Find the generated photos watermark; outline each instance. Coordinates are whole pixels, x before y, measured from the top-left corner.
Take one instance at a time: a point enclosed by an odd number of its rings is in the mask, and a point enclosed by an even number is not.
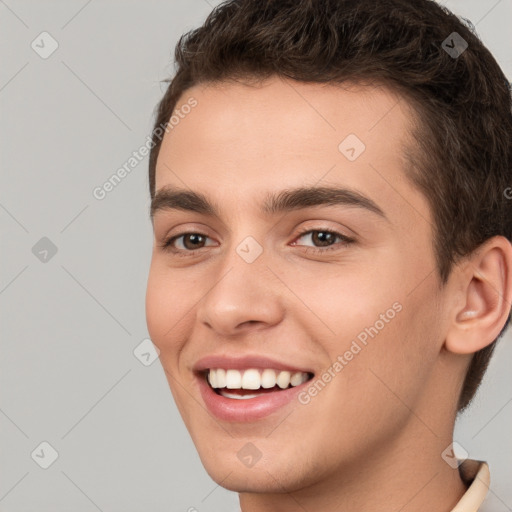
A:
[[[131,156],[126,160],[124,164],[120,167],[102,184],[94,188],[92,192],[94,198],[101,201],[120,184],[141,161],[148,155],[150,151],[156,144],[155,139],[161,141],[165,133],[169,133],[176,126],[187,116],[198,103],[194,97],[190,97],[185,104],[181,105],[170,118],[168,122],[162,124],[153,130],[153,136],[147,136],[145,143],[140,146],[137,150],[133,151]]]
[[[395,302],[391,307],[379,315],[379,319],[375,321],[373,325],[362,330],[352,342],[348,350],[337,356],[336,360],[316,379],[310,385],[307,389],[298,394],[298,398],[299,402],[304,405],[309,404],[313,398],[319,394],[325,387],[330,382],[353,360],[355,356],[359,354],[368,344],[369,339],[373,339],[402,311],[403,307],[401,303]]]

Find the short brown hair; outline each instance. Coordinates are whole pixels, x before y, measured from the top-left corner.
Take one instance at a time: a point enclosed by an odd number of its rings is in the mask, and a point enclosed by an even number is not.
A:
[[[511,86],[493,56],[483,44],[469,22],[431,0],[241,0],[230,0],[219,5],[212,11],[202,26],[183,35],[175,48],[176,73],[157,109],[149,167],[149,182],[151,197],[155,194],[155,169],[161,142],[161,126],[165,126],[184,91],[197,84],[242,79],[265,80],[273,75],[290,78],[301,82],[336,83],[351,81],[388,85],[405,96],[417,113],[414,147],[404,152],[412,167],[407,171],[411,180],[428,199],[434,218],[433,246],[441,282],[445,283],[455,262],[473,251],[491,236],[501,235],[512,241],[512,202],[506,193],[512,183],[512,129]],[[465,377],[457,408],[460,413],[470,403],[482,379],[497,341],[510,321],[510,315],[497,340],[474,354]]]

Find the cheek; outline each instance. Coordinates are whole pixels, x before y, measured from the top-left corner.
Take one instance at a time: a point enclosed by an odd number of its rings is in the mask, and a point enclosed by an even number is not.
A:
[[[413,409],[415,403],[419,400],[437,359],[440,335],[435,325],[435,308],[432,304],[432,300],[407,297],[405,293],[401,297],[397,294],[401,310],[393,315],[391,320],[384,311],[384,317],[389,322],[373,320],[371,325],[360,331],[365,334],[366,345],[359,344],[362,348],[352,372],[347,372],[351,390],[359,390],[359,399],[366,402],[373,411],[382,411],[383,416],[394,410],[406,414],[408,409],[403,406],[403,402]]]
[[[169,276],[169,272],[159,267],[158,262],[151,264],[148,278],[145,303],[146,320],[148,331],[152,340],[161,351],[168,349],[173,339],[177,339],[177,334],[182,326],[182,322],[186,319],[186,313],[188,309],[187,304],[184,300],[183,294],[179,294],[179,282]]]
[[[323,343],[328,354],[331,365],[343,358],[343,370],[331,370],[336,373],[335,382],[331,389],[337,391],[330,398],[333,411],[349,410],[357,417],[382,411],[383,415],[403,406],[397,396],[411,406],[418,397],[435,363],[442,337],[438,323],[438,310],[435,300],[435,290],[428,282],[411,294],[407,279],[382,270],[378,272],[368,272],[364,277],[355,273],[347,273],[332,282],[330,286],[316,284],[308,298],[314,309],[331,331]]]
[[[166,280],[162,276],[158,276],[152,264],[150,271],[147,284],[145,303],[146,320],[148,331],[153,342],[158,346],[160,345],[168,322],[166,318],[166,312],[170,311],[169,297],[166,291]]]
[[[317,334],[335,337],[335,350],[343,349],[343,341],[356,336],[363,330],[376,322],[381,314],[391,307],[399,295],[395,287],[386,282],[386,277],[390,274],[379,269],[374,269],[371,265],[357,264],[353,261],[348,261],[343,265],[326,267],[324,272],[320,271],[295,272],[291,287],[294,293],[305,305],[309,311],[305,317],[319,323],[320,330]],[[296,309],[301,309],[301,305],[297,303]]]
[[[345,357],[343,368],[307,407],[311,407],[311,417],[323,417],[322,428],[318,435],[319,439],[328,438],[332,449],[345,453],[347,457],[358,456],[358,443],[364,438],[367,449],[375,449],[383,439],[389,439],[406,424],[410,417],[410,409],[415,410],[421,398],[424,387],[435,360],[435,350],[421,350],[427,339],[421,339],[423,322],[412,306],[408,311],[407,304],[403,304],[403,309],[378,332],[370,334],[365,329],[374,325],[375,321],[361,317],[350,327],[354,331],[368,333],[365,345],[354,336],[340,337],[328,347],[331,361],[336,361],[338,356]],[[353,341],[357,343],[360,348],[349,350]],[[345,355],[347,351],[352,355],[352,350],[358,352],[349,359]]]

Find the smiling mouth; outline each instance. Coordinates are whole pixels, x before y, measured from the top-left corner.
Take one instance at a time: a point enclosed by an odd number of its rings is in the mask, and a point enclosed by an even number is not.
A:
[[[211,389],[217,394],[226,398],[237,399],[249,399],[258,397],[264,394],[283,391],[300,385],[312,379],[315,375],[310,372],[293,372],[268,368],[263,369],[249,368],[245,370],[216,368],[206,370],[201,373]]]

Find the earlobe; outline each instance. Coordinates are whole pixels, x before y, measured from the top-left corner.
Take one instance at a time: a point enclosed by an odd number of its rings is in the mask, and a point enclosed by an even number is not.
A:
[[[491,344],[497,337],[503,328],[510,313],[512,297],[512,246],[506,238],[497,236],[488,240],[463,262],[456,276],[463,291],[463,300],[458,305],[453,315],[453,320],[446,337],[445,348],[452,353],[463,354],[468,354],[476,352]]]

